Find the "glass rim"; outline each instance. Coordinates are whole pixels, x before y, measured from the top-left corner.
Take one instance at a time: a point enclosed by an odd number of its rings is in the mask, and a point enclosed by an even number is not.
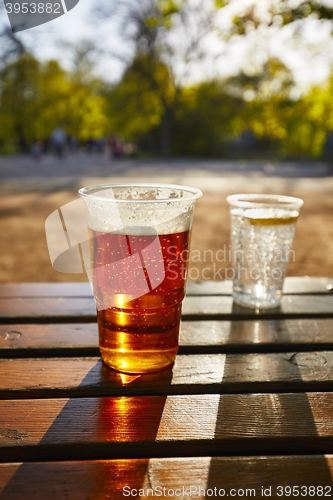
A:
[[[252,208],[275,207],[295,208],[300,209],[305,202],[300,198],[295,197],[291,196],[274,194],[235,194],[227,196],[226,200],[231,206],[241,208]]]
[[[163,183],[106,183],[104,184],[99,184],[83,187],[78,190],[78,194],[83,198],[95,199],[95,200],[119,203],[164,203],[169,201],[174,202],[186,202],[200,198],[203,194],[200,189],[188,186],[182,185]],[[144,199],[135,199],[107,198],[97,194],[93,194],[94,191],[102,191],[111,188],[130,188],[130,187],[134,188],[138,187],[156,188],[165,188],[174,189],[180,191],[185,191],[193,196],[174,198]]]

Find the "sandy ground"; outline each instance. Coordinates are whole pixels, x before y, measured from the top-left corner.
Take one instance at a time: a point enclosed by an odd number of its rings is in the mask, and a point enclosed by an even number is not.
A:
[[[2,193],[0,201],[1,233],[1,244],[2,254],[1,261],[0,282],[37,282],[86,281],[86,276],[82,274],[65,274],[54,271],[51,265],[46,243],[44,224],[47,217],[55,210],[76,198],[75,192],[62,191],[51,193],[30,193],[14,194]],[[301,196],[305,203],[298,222],[294,244],[293,252],[287,275],[302,276],[300,275],[333,277],[333,199],[331,190],[317,192],[313,190],[305,193],[291,191],[283,193]],[[209,279],[227,279],[230,263],[228,258],[229,242],[229,212],[225,199],[227,193],[206,191],[201,199],[197,202],[192,237],[192,254],[189,273],[189,278],[194,281]]]

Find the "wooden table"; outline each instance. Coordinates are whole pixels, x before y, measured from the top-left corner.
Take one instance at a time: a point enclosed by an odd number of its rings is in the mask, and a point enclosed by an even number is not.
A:
[[[43,284],[1,285],[0,290],[0,349],[1,353],[0,404],[0,499],[37,500],[82,500],[138,498],[219,498],[224,497],[333,498],[333,279],[288,278],[281,310],[258,313],[232,305],[230,283],[207,282],[189,285],[184,305],[180,352],[173,369],[142,376],[120,374],[103,366],[99,357],[94,303],[88,284]]]

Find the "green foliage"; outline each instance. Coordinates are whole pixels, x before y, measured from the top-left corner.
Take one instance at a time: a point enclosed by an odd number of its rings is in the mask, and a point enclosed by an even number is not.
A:
[[[293,2],[286,0],[282,0],[280,9],[283,20],[283,24],[288,24],[296,20],[303,19],[310,16],[310,15],[315,16],[319,19],[333,20],[333,8],[324,0],[312,0],[300,1],[298,5]]]
[[[333,75],[326,86],[316,87],[303,97],[295,99],[295,85],[290,71],[277,59],[271,59],[255,74],[241,73],[224,81],[208,81],[195,85],[181,85],[174,74],[174,64],[183,65],[185,78],[188,65],[205,57],[205,51],[199,42],[213,29],[215,13],[230,4],[230,0],[212,0],[207,9],[200,9],[200,3],[187,0],[151,0],[136,2],[123,0],[124,21],[133,29],[123,31],[135,49],[135,54],[118,85],[112,87],[92,77],[93,44],[87,41],[76,48],[76,70],[67,72],[55,60],[43,64],[26,51],[15,37],[16,49],[9,58],[4,58],[0,76],[0,143],[3,150],[11,150],[16,143],[25,150],[35,140],[46,141],[56,127],[62,126],[68,134],[81,140],[96,139],[112,132],[119,134],[124,139],[139,144],[150,153],[189,156],[220,156],[226,153],[229,144],[247,132],[255,136],[257,143],[282,155],[321,157],[327,134],[333,130]],[[279,26],[312,16],[332,20],[333,9],[326,0],[275,0],[264,4],[252,1],[234,20],[234,27],[224,38],[235,35],[244,35],[262,26]],[[171,38],[183,29],[185,34],[181,57]]]
[[[214,0],[215,5],[216,9],[220,9],[224,7],[229,3],[228,0]]]
[[[129,141],[139,141],[153,130],[162,127],[162,122],[169,111],[175,108],[178,97],[178,92],[168,68],[165,64],[156,58],[145,54],[138,54],[131,65],[125,73],[121,83],[109,92],[108,115],[112,124],[112,128]]]
[[[168,17],[172,16],[175,14],[179,13],[180,10],[184,1],[179,1],[177,2],[173,0],[158,0],[157,5],[161,14],[161,16]]]
[[[101,137],[112,132],[119,134],[125,140],[135,142],[149,153],[159,154],[164,153],[163,142],[167,139],[170,154],[182,156],[224,156],[228,150],[228,145],[243,134],[250,131],[257,139],[257,144],[265,147],[268,152],[274,151],[283,156],[321,157],[327,136],[333,129],[333,73],[326,85],[314,87],[305,95],[297,99],[293,98],[295,87],[290,72],[280,61],[273,59],[267,62],[262,71],[251,75],[243,73],[223,81],[210,81],[191,86],[176,86],[171,70],[159,58],[145,53],[137,54],[118,85],[111,88],[102,82],[77,72],[66,72],[55,60],[42,64],[29,54],[25,53],[2,69],[0,84],[0,146],[2,152],[15,151],[15,144],[25,149],[34,141],[48,139],[56,126],[62,126],[68,134],[81,140]]]
[[[178,0],[177,2],[173,0],[157,0],[150,14],[146,17],[144,21],[144,25],[147,30],[156,31],[163,28],[168,30],[172,28],[173,24],[173,19],[174,15],[179,13],[184,3],[184,0]]]
[[[0,89],[0,141],[17,141],[23,149],[36,140],[45,140],[49,138],[53,129],[60,125],[66,129],[67,133],[79,139],[98,138],[105,134],[108,125],[104,111],[106,104],[101,92],[101,82],[83,82],[63,70],[55,60],[44,64],[39,63],[32,55],[25,53],[14,62],[10,64],[1,72]]]
[[[298,155],[305,155],[315,157],[321,157],[328,132],[333,131],[333,73],[326,85],[313,87],[309,93],[293,105],[288,118],[287,137],[282,149],[288,153]]]
[[[333,21],[333,6],[326,0],[295,0],[276,0],[266,4],[266,9],[262,9],[262,4],[259,2],[250,3],[245,10],[233,19],[233,27],[232,34],[243,36],[254,29],[259,29],[262,25],[269,26],[278,26],[290,24],[296,21],[302,21],[309,17],[315,17],[320,20],[326,20]],[[222,9],[227,2],[222,2]]]
[[[27,139],[32,137],[35,133],[35,122],[31,123],[31,118],[35,116],[37,108],[36,102],[39,98],[40,68],[40,64],[30,54],[23,54],[18,61],[6,67],[2,72],[0,85],[1,93],[1,102],[0,115],[1,119],[0,132],[0,139],[10,139],[14,136],[22,143]]]
[[[237,135],[239,131],[237,118],[243,107],[243,102],[242,100],[227,93],[223,82],[216,81],[212,81],[188,88],[184,90],[180,104],[175,113],[174,128],[173,149],[174,153],[183,156],[222,156],[226,143]]]

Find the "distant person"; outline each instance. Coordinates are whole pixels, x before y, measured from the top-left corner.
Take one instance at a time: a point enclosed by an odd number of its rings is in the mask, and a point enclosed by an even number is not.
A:
[[[79,140],[75,137],[68,136],[67,139],[67,145],[71,153],[77,153],[79,149]]]
[[[34,142],[31,148],[31,154],[33,158],[35,161],[39,161],[41,159],[43,151],[43,146],[42,142],[38,141]]]
[[[114,158],[119,158],[123,157],[125,153],[123,144],[116,134],[112,134],[112,135],[109,142],[111,151],[111,157]]]
[[[101,137],[95,141],[97,151],[99,154],[103,154],[105,150],[106,142],[107,142],[105,138],[106,137]]]
[[[66,134],[65,132],[62,128],[58,127],[59,128],[54,129],[51,135],[51,139],[52,143],[56,156],[60,159],[62,158],[64,154],[64,150],[66,142]]]
[[[329,131],[326,136],[326,138],[323,150],[323,159],[332,164],[333,164],[333,131]]]
[[[87,139],[86,144],[86,150],[88,154],[90,154],[92,153],[94,149],[95,143],[94,139],[92,139],[91,137]]]

